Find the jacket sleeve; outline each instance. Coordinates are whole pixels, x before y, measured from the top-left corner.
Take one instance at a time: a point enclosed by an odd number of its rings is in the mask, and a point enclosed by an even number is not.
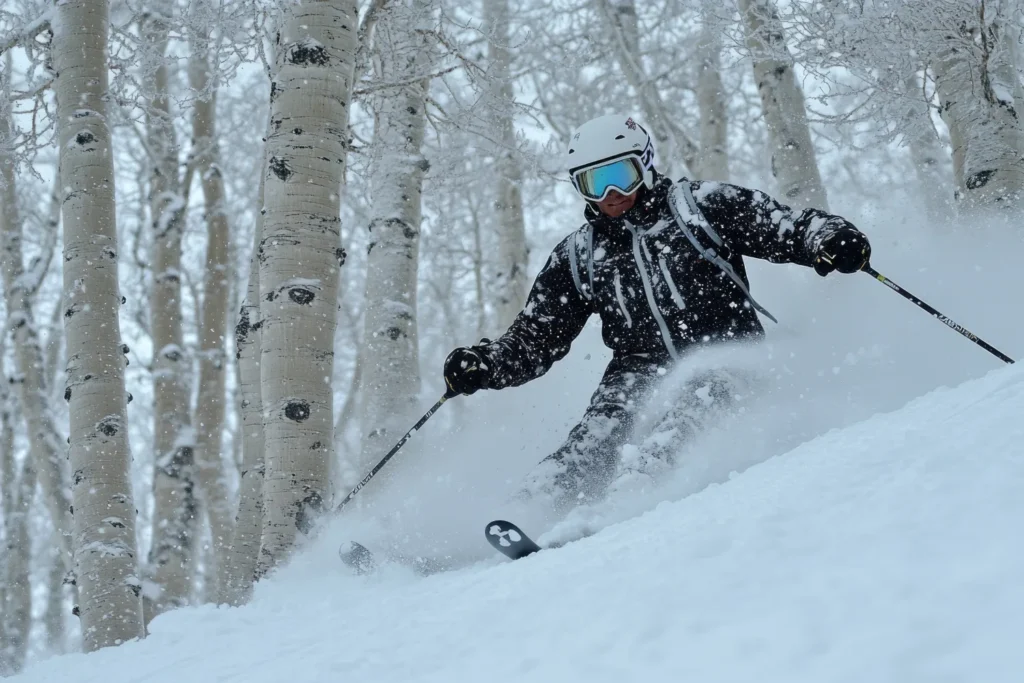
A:
[[[575,248],[574,233],[561,242],[555,249],[534,282],[523,310],[503,335],[494,341],[474,347],[492,363],[490,388],[497,389],[521,385],[546,373],[554,363],[565,356],[593,311],[593,306],[577,289],[570,267],[568,248]]]
[[[694,198],[706,218],[732,250],[743,255],[779,263],[794,263],[812,267],[820,242],[840,228],[856,228],[844,218],[816,209],[794,210],[760,191],[717,182],[691,182]]]

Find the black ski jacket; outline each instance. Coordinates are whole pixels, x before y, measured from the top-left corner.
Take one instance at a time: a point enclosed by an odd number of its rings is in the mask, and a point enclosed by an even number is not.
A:
[[[744,256],[811,266],[820,242],[841,227],[854,227],[843,218],[813,209],[797,212],[761,192],[727,184],[682,179],[676,183],[658,175],[652,190],[642,189],[636,204],[620,218],[609,218],[587,205],[585,224],[557,245],[536,279],[525,306],[506,333],[494,341],[473,347],[487,359],[491,368],[490,389],[517,386],[545,374],[555,362],[564,357],[592,314],[600,315],[604,342],[617,355],[646,354],[669,363],[695,345],[762,336],[764,332],[747,291],[749,287],[743,261]],[[724,259],[725,269],[701,254],[709,245]],[[703,222],[725,243],[720,245],[711,240]]]

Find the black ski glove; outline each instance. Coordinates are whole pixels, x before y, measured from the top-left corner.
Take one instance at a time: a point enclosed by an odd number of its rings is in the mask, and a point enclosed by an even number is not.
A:
[[[459,347],[451,352],[444,363],[444,376],[446,385],[450,391],[456,394],[470,395],[481,389],[488,388],[491,376],[490,368],[484,356],[472,347]]]
[[[842,273],[853,273],[862,269],[870,260],[871,248],[866,236],[852,227],[841,227],[822,241],[818,248],[813,267],[820,276],[825,276],[834,271]]]

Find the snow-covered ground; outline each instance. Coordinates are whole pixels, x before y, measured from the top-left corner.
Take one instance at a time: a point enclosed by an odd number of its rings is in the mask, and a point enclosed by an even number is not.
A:
[[[290,565],[259,585],[253,602],[244,608],[199,607],[162,615],[153,622],[149,639],[96,653],[38,660],[16,681],[28,683],[363,681],[714,681],[1017,682],[1024,665],[1019,643],[1024,637],[1024,560],[1018,527],[1024,522],[1024,372],[988,355],[865,275],[820,279],[805,268],[749,262],[756,297],[781,320],[761,347],[707,353],[679,370],[679,376],[716,363],[754,368],[772,380],[772,389],[741,416],[719,425],[681,455],[679,471],[655,490],[630,491],[553,529],[500,505],[534,463],[557,446],[587,402],[608,357],[593,325],[548,375],[524,387],[454,400],[445,406],[340,518]],[[1024,355],[1024,333],[1017,296],[1024,245],[1016,232],[980,227],[945,234],[889,211],[878,224],[857,220],[873,236],[874,266],[1010,355]],[[451,557],[465,568],[425,578],[395,564],[370,577],[355,577],[341,567],[335,551],[348,538],[414,555]],[[507,514],[538,536],[570,535],[582,526],[602,531],[586,539],[514,564],[493,553],[482,536],[486,521]],[[441,391],[437,369],[425,368],[424,410]]]
[[[202,607],[165,614],[154,621],[149,639],[90,654],[54,658],[31,666],[18,683],[234,681],[249,683],[292,681],[616,681],[896,681],[1019,681],[1024,667],[1024,552],[1020,544],[1024,510],[1024,369],[1008,366],[952,389],[940,389],[903,407],[830,432],[677,500],[669,500],[581,541],[512,564],[495,555],[457,571],[422,578],[395,564],[368,578],[349,575],[335,560],[336,528],[274,578],[261,584],[251,605],[241,608]],[[686,493],[683,473],[660,492]],[[477,519],[474,542],[484,548],[483,519]]]

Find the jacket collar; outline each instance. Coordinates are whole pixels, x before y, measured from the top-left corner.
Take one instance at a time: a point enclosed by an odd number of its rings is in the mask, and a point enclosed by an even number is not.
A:
[[[633,225],[644,226],[654,223],[659,216],[661,206],[672,184],[671,180],[666,176],[662,175],[655,170],[653,188],[648,189],[644,186],[640,187],[638,199],[634,206],[621,216],[617,218],[612,218],[601,213],[594,204],[588,202],[584,212],[586,220],[596,229],[610,235],[627,234],[626,225],[627,221]]]

